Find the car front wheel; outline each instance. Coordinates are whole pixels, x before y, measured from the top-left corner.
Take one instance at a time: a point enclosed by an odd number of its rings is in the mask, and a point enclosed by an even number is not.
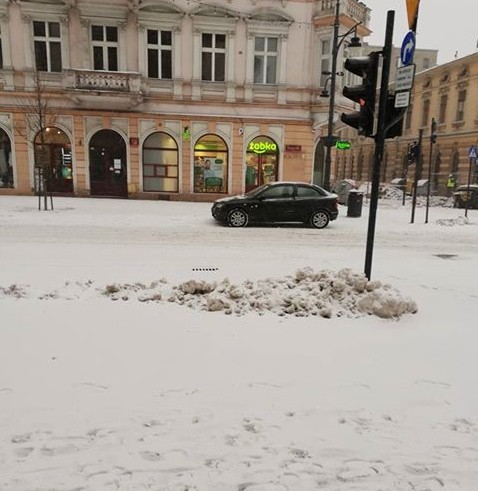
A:
[[[329,218],[328,214],[324,211],[317,211],[312,214],[310,221],[311,225],[316,228],[320,229],[325,228],[328,224],[330,219]]]
[[[231,211],[228,215],[227,220],[229,226],[234,227],[244,227],[248,224],[249,220],[249,216],[248,216],[247,212],[242,209],[236,208]]]

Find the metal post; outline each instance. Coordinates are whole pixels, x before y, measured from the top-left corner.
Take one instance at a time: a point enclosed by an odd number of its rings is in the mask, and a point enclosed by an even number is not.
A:
[[[330,88],[329,110],[328,117],[327,142],[325,160],[323,185],[326,190],[330,190],[331,158],[331,149],[330,142],[333,135],[333,123],[335,100],[336,81],[338,46],[339,17],[340,9],[340,0],[336,0],[335,17],[333,28],[332,59],[332,63],[330,81],[331,81]]]
[[[364,271],[366,276],[370,281],[371,275],[371,271],[373,251],[376,216],[378,201],[380,178],[380,169],[384,151],[386,131],[385,125],[388,96],[389,75],[391,62],[392,43],[394,22],[395,11],[387,11],[387,18],[384,48],[382,54],[383,58],[379,105],[377,123],[377,131],[375,139],[375,150],[371,193],[366,251],[365,266]]]
[[[428,169],[428,173],[427,196],[426,205],[425,224],[429,223],[428,222],[429,208],[429,203],[431,184],[431,178],[432,160],[433,154],[434,134],[435,122],[434,118],[432,118],[430,138],[429,164]]]
[[[423,130],[422,127],[419,131],[419,137],[417,145],[418,150],[417,151],[415,171],[413,187],[412,194],[413,192],[412,203],[412,209],[411,222],[409,223],[414,223],[415,212],[417,196],[418,185],[418,181],[421,177],[422,165],[422,146]]]
[[[472,169],[473,161],[474,159],[470,157],[469,159],[469,163],[468,180],[467,185],[468,189],[467,194],[468,199],[466,200],[465,209],[465,217],[469,216],[468,215],[468,212],[469,204],[471,197],[471,192],[470,188],[471,180]]]

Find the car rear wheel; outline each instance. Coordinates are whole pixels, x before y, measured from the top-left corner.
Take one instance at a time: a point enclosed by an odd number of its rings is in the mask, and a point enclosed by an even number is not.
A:
[[[328,224],[330,220],[329,215],[324,211],[315,211],[312,215],[310,221],[311,225],[315,228],[321,229],[326,227]]]
[[[228,215],[227,220],[229,226],[234,227],[244,227],[248,224],[249,220],[249,216],[248,216],[247,212],[240,208],[236,208],[231,211]]]

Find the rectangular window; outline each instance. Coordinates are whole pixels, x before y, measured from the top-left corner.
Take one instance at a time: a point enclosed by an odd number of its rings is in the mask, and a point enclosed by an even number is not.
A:
[[[1,34],[2,36],[1,30],[0,32],[0,69],[3,69],[3,54],[2,39]]]
[[[222,34],[202,33],[202,50],[201,54],[202,68],[202,80],[206,81],[225,82],[225,65],[226,43],[226,36]]]
[[[147,34],[148,78],[168,79],[172,79],[172,32],[152,29],[147,29]]]
[[[278,38],[274,37],[256,37],[255,40],[254,63],[254,84],[260,84],[273,85],[277,83],[277,68],[278,46]]]
[[[441,123],[445,123],[446,118],[447,102],[448,97],[446,94],[442,95],[440,99],[439,116],[438,122]]]
[[[33,21],[34,52],[35,56],[35,66],[37,71],[58,72],[62,72],[61,43],[60,22],[53,22]]]
[[[328,39],[326,40],[322,40],[321,45],[321,49],[320,74],[320,87],[325,88],[327,80],[330,75],[324,72],[331,72],[331,43]],[[349,79],[347,83],[352,83]]]
[[[466,90],[463,90],[458,93],[458,100],[456,116],[456,121],[464,121],[464,116],[466,97],[467,93]]]
[[[114,26],[109,26],[91,25],[91,35],[93,51],[93,68],[96,70],[118,71],[118,28]]]
[[[425,126],[428,124],[430,105],[430,101],[431,100],[427,99],[423,101],[423,105],[422,120],[421,126]]]

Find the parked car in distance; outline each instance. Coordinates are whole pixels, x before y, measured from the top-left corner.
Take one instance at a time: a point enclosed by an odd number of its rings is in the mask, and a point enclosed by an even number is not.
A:
[[[468,208],[478,209],[478,184],[470,184],[470,186],[466,185],[461,185],[456,187],[453,193],[453,208],[466,208],[468,201]]]
[[[260,186],[243,195],[222,198],[215,201],[212,207],[212,215],[217,221],[227,224],[232,227],[243,227],[253,223],[290,223],[297,222],[311,225],[316,228],[325,228],[331,220],[335,220],[338,215],[337,195],[329,192],[316,185],[299,182],[275,182]]]
[[[353,189],[359,188],[355,180],[349,179],[343,179],[335,182],[331,189],[333,193],[337,194],[338,198],[338,203],[344,205],[348,205],[348,200],[349,192]]]

